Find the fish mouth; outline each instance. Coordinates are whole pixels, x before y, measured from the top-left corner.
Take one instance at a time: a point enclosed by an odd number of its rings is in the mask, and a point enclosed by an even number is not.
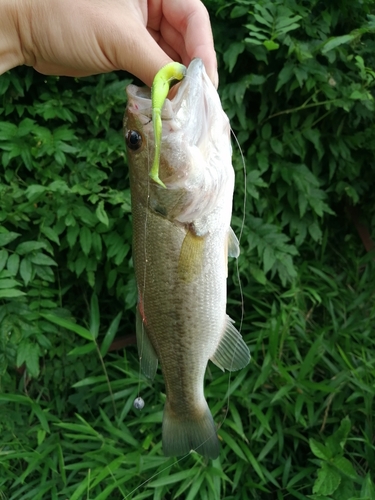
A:
[[[180,128],[189,128],[197,126],[203,115],[207,115],[208,108],[205,96],[209,95],[217,98],[220,107],[220,101],[216,90],[207,74],[202,59],[196,58],[191,61],[188,67],[184,79],[176,85],[177,91],[172,99],[166,99],[161,113],[161,117],[163,121],[175,121],[173,129]],[[151,90],[147,87],[138,87],[134,85],[129,85],[127,89],[128,101],[131,111],[138,115],[141,121],[144,125],[148,123],[152,117]],[[210,118],[206,116],[205,122]]]

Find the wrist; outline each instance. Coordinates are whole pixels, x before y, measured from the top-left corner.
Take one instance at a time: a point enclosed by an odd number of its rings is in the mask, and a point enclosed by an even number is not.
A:
[[[19,10],[21,7],[20,3],[15,0],[1,0],[0,31],[0,75],[10,69],[23,64],[24,63],[24,59],[21,48],[20,35],[18,31],[18,18]]]

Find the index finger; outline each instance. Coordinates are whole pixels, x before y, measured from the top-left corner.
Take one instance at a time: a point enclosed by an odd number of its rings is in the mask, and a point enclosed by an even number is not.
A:
[[[207,9],[200,0],[170,0],[163,2],[163,13],[166,19],[176,30],[180,32],[185,42],[185,50],[190,59],[189,61],[183,61],[187,66],[192,58],[198,57],[202,59],[208,75],[217,88],[218,82],[217,63],[209,15]]]

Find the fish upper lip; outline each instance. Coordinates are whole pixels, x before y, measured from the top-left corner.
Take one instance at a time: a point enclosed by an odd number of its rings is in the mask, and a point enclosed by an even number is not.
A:
[[[196,87],[199,83],[200,77],[204,69],[204,65],[202,60],[198,58],[194,58],[191,62],[187,69],[186,75],[183,79],[179,84],[176,96],[172,100],[173,103],[178,102],[186,91],[192,90],[188,87]]]
[[[203,60],[196,58],[192,60],[187,69],[186,75],[183,80],[179,83],[176,94],[172,100],[166,98],[161,115],[163,120],[172,120],[176,118],[178,113],[183,106],[188,107],[190,115],[194,114],[197,107],[199,99],[196,99],[201,91],[202,83],[202,75],[204,71]],[[133,101],[136,110],[148,118],[152,118],[151,93],[151,89],[144,87],[138,87],[134,85],[129,85],[127,92],[130,101]]]
[[[204,69],[204,65],[202,59],[196,58],[191,61],[188,67],[185,77],[178,85],[177,93],[172,100],[167,99],[165,108],[172,107],[174,116],[176,115],[183,104],[184,99],[188,100],[190,101],[189,106],[191,112],[197,99],[191,99],[190,97],[201,91],[202,76]]]

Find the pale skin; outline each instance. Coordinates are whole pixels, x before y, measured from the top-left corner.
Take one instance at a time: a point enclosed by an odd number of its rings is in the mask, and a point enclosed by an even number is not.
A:
[[[85,76],[119,70],[127,70],[151,87],[155,74],[165,65],[173,60],[180,62],[187,66],[194,57],[200,57],[204,63],[208,74],[217,88],[218,81],[216,60],[209,17],[206,9],[200,0],[1,0],[0,17],[0,74],[18,65],[27,65],[46,75]]]

